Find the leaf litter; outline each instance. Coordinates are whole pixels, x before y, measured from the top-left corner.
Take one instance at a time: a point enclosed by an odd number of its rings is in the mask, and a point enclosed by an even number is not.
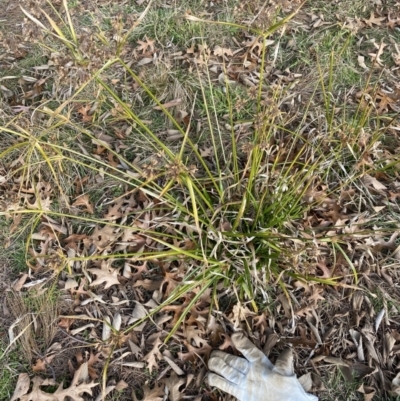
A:
[[[62,338],[63,347],[80,344],[88,347],[86,353],[76,352],[68,361],[72,381],[67,389],[60,383],[54,393],[45,392],[47,387],[56,385],[55,380],[20,373],[13,399],[18,400],[64,400],[67,396],[81,401],[101,388],[96,380],[108,359],[110,377],[119,377],[131,388],[143,390],[143,400],[182,399],[184,393],[198,395],[207,359],[213,348],[237,353],[229,336],[240,327],[268,354],[287,344],[294,346],[306,386],[317,388],[319,372],[332,366],[340,368],[349,381],[355,376],[368,381],[357,390],[368,400],[379,387],[390,393],[399,394],[399,378],[395,374],[400,337],[397,306],[398,292],[393,283],[397,278],[397,234],[374,226],[381,216],[379,207],[398,208],[395,195],[398,191],[397,182],[364,172],[364,166],[379,160],[384,151],[388,161],[394,154],[384,147],[370,148],[368,141],[360,145],[364,150],[360,165],[360,188],[352,187],[334,191],[317,182],[304,196],[304,202],[310,205],[308,215],[292,223],[307,248],[307,257],[296,251],[296,241],[288,239],[294,252],[283,263],[301,265],[312,281],[297,277],[286,283],[287,293],[275,285],[268,297],[267,307],[262,311],[254,311],[250,303],[245,306],[229,295],[223,285],[218,286],[215,295],[196,287],[172,304],[153,314],[151,320],[140,322],[178,288],[194,261],[142,259],[142,255],[151,255],[151,249],[170,250],[164,244],[177,229],[170,221],[174,211],[162,206],[162,201],[139,190],[112,200],[99,213],[103,224],[93,224],[88,231],[83,224],[50,217],[57,192],[45,178],[35,184],[17,173],[25,162],[19,159],[6,166],[8,176],[0,181],[2,210],[9,219],[15,219],[25,208],[41,211],[29,250],[29,276],[13,288],[18,292],[44,288],[41,278],[48,280],[57,274],[58,285],[69,305],[58,319],[58,327],[68,334]],[[255,71],[260,62],[262,44],[257,36],[247,35],[237,49],[197,44],[173,56],[156,54],[155,40],[145,37],[133,51],[134,61],[138,67],[169,61],[179,62],[190,71],[208,69],[224,82],[226,74],[229,80],[251,88],[257,86],[259,79]],[[369,87],[353,97],[364,109],[373,106],[378,116],[397,109],[398,95]],[[79,181],[68,208],[71,216],[86,212],[90,216],[100,211],[84,191],[94,178],[84,178]],[[113,137],[102,134],[93,140],[96,157],[107,165],[120,165],[110,150],[124,147]],[[394,30],[400,22],[389,15],[372,13],[368,19],[346,19],[345,24],[355,26],[358,31],[384,25]],[[301,74],[271,69],[272,83],[295,91]],[[10,104],[19,107],[43,91],[43,82],[36,78],[25,83],[30,88],[23,100],[10,97]],[[57,358],[50,348],[33,364],[33,371],[50,373],[49,367]],[[48,67],[59,73],[74,69],[61,56],[52,54]],[[374,53],[366,53],[377,68],[383,67],[382,55],[387,44],[372,45]],[[147,177],[155,176],[161,168],[160,161],[156,158],[142,165]],[[92,105],[77,108],[78,117],[84,124],[93,122]],[[304,28],[313,31],[326,25],[323,16],[312,16]],[[172,244],[179,249],[190,249],[192,227],[180,227],[187,235],[187,242]],[[101,398],[118,387],[112,380],[97,393]],[[165,108],[180,107],[180,98],[172,98],[161,105]],[[293,95],[286,93],[279,106],[292,106]],[[182,323],[168,343],[163,342],[177,322]],[[78,72],[71,85],[76,88],[85,78]],[[364,205],[365,214],[354,207],[354,199]],[[203,156],[213,158],[213,154],[208,147],[201,151]],[[282,154],[271,154],[271,161],[281,160]],[[375,214],[367,207],[366,202],[374,202]],[[327,245],[326,236],[335,244],[334,249]],[[323,279],[332,280],[333,286],[324,285]],[[139,322],[132,330],[126,331],[126,327]],[[237,131],[250,129],[237,124]],[[213,297],[217,298],[219,309],[215,309]],[[43,69],[36,73],[46,75],[49,70]],[[221,61],[228,63],[222,73]],[[116,106],[110,113],[119,116]],[[101,171],[95,180],[103,180]],[[105,49],[102,58],[109,55]]]

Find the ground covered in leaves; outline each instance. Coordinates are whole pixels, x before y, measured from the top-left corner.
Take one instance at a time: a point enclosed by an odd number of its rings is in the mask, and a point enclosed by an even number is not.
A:
[[[400,3],[393,1],[318,1],[301,2],[247,1],[82,1],[6,0],[0,12],[0,136],[0,239],[0,333],[0,400],[215,400],[228,398],[206,384],[207,361],[213,348],[237,354],[230,337],[239,328],[274,361],[282,348],[293,346],[296,372],[305,388],[325,400],[396,400],[400,395],[400,359],[399,219]],[[263,39],[262,33],[296,11],[292,19]]]

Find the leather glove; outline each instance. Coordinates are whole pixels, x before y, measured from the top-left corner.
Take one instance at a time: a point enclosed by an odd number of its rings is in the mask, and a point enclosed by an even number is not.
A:
[[[260,350],[247,338],[241,333],[236,333],[232,336],[232,340],[235,346],[242,354],[244,358],[239,357],[219,351],[213,351],[209,360],[208,365],[209,369],[216,373],[208,373],[208,381],[210,385],[218,388],[234,396],[241,401],[318,401],[318,398],[310,394],[306,393],[302,386],[296,377],[293,370],[293,356],[290,348],[286,350],[279,356],[275,366],[270,361],[261,350]]]

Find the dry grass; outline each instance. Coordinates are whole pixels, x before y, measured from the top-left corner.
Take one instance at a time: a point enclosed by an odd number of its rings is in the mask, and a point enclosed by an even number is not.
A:
[[[19,338],[14,342],[22,348],[24,354],[24,358],[28,361],[38,358],[42,358],[44,353],[50,346],[55,336],[57,329],[58,313],[57,300],[57,296],[50,287],[23,295],[10,292],[7,297],[7,304],[11,312],[13,318],[13,322],[19,322],[13,325],[14,332],[18,334]]]

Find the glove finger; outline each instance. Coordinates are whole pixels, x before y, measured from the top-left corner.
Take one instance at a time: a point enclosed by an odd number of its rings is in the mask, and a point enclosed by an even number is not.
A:
[[[252,363],[257,361],[261,361],[266,364],[269,368],[273,368],[272,364],[262,351],[257,348],[249,339],[239,332],[232,335],[231,339],[235,346],[242,354],[248,361]]]
[[[225,361],[229,366],[234,368],[244,374],[246,374],[248,370],[249,366],[249,364],[247,360],[243,358],[232,355],[218,350],[212,352],[211,357],[211,358],[216,357],[217,357]]]
[[[208,362],[209,369],[217,373],[222,376],[230,382],[235,384],[239,384],[244,377],[243,373],[233,367],[229,366],[224,360],[218,357],[211,357]]]
[[[287,348],[279,355],[277,361],[276,359],[274,371],[282,375],[287,376],[293,376],[294,374],[293,357],[293,353],[291,348]]]
[[[208,382],[211,386],[216,387],[223,391],[224,391],[229,394],[237,397],[238,395],[239,390],[236,385],[221,377],[216,374],[212,373],[209,373],[207,377]]]

